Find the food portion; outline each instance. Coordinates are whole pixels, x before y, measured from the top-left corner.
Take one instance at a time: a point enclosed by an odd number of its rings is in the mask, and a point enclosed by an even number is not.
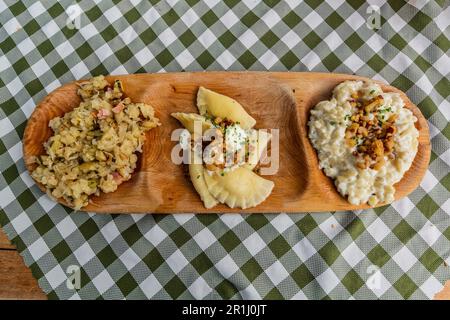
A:
[[[318,154],[319,166],[327,176],[333,179],[338,190],[352,204],[357,205],[367,203],[371,206],[381,203],[390,203],[394,201],[395,184],[400,181],[405,173],[410,167],[417,153],[419,132],[415,127],[416,118],[411,111],[404,107],[404,102],[398,93],[384,93],[379,85],[371,82],[353,81],[345,81],[334,88],[332,98],[326,101],[321,101],[312,109],[309,122],[309,137]]]
[[[122,83],[117,79],[112,85],[101,75],[79,85],[78,94],[82,100],[78,107],[67,113],[63,116],[52,119],[49,124],[54,133],[44,144],[46,154],[36,157],[37,168],[32,172],[32,177],[46,188],[49,195],[55,198],[63,198],[67,204],[77,210],[89,204],[89,196],[104,193],[114,192],[121,183],[130,179],[136,165],[138,157],[136,153],[142,151],[142,146],[145,140],[145,132],[160,125],[159,120],[154,115],[154,110],[150,105],[142,103],[133,103],[130,98],[125,96]]]
[[[236,100],[207,89],[200,86],[197,97],[197,104],[200,114],[190,113],[173,113],[172,116],[178,120],[189,131],[191,139],[188,148],[191,153],[189,168],[190,177],[195,188],[206,208],[211,208],[220,203],[225,204],[232,208],[240,208],[244,209],[256,206],[265,200],[270,194],[274,185],[272,181],[262,178],[256,172],[258,163],[272,136],[267,131],[253,129],[256,122]]]

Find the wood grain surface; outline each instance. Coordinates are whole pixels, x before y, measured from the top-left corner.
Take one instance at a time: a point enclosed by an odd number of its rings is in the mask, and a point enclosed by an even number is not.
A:
[[[38,285],[37,280],[33,278],[32,274],[30,269],[26,267],[20,255],[10,243],[3,231],[0,228],[0,299],[46,299],[46,296]]]
[[[202,72],[195,73],[139,74],[107,77],[109,81],[120,79],[124,85],[124,92],[135,102],[151,103],[163,125],[148,132],[147,140],[137,168],[131,180],[121,185],[116,192],[93,197],[90,204],[82,210],[103,213],[179,213],[186,212],[209,213],[243,212],[256,213],[351,210],[367,208],[367,205],[352,206],[337,192],[332,181],[318,168],[318,159],[307,136],[307,123],[310,109],[319,101],[330,98],[332,89],[342,81],[367,78],[342,74],[281,72]],[[181,125],[169,115],[173,112],[196,112],[195,97],[200,85],[236,99],[257,121],[256,128],[280,129],[280,163],[278,172],[274,175],[263,177],[274,181],[275,187],[269,198],[257,207],[244,210],[231,209],[224,205],[219,205],[211,209],[205,209],[190,181],[185,165],[176,165],[171,160],[171,153],[176,142],[171,141],[171,132]],[[42,154],[44,150],[42,145],[52,133],[48,125],[49,120],[71,110],[80,103],[76,91],[76,83],[69,83],[57,89],[45,98],[34,111],[27,125],[24,136],[24,160],[29,171],[34,170],[33,157]],[[382,85],[383,91],[400,93],[406,105],[418,119],[416,126],[420,132],[418,153],[410,169],[396,186],[396,199],[406,196],[418,186],[428,166],[431,150],[427,123],[420,111],[403,92],[391,86]]]

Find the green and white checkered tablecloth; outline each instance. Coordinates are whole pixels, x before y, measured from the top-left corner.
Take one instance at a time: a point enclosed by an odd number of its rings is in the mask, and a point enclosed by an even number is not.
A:
[[[133,298],[258,299],[322,299],[431,298],[450,277],[449,257],[450,253],[450,80],[450,1],[368,1],[380,8],[380,29],[369,28],[366,22],[376,23],[376,13],[367,2],[335,0],[325,2],[314,0],[262,1],[176,0],[160,1],[19,1],[0,1],[0,206],[0,222],[9,237],[18,248],[43,290],[53,299]],[[351,73],[383,80],[405,91],[427,117],[431,132],[432,154],[429,170],[419,187],[408,197],[391,205],[362,212],[347,212],[308,214],[225,215],[103,215],[76,213],[52,201],[38,189],[24,168],[21,140],[26,122],[36,104],[55,88],[66,82],[95,75],[150,72],[170,72],[183,70],[234,70],[313,71]],[[66,284],[68,270],[80,267],[82,288],[75,290]]]

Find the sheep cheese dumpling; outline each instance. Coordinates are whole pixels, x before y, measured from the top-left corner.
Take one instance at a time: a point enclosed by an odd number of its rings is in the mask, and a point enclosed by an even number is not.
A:
[[[249,115],[242,106],[235,100],[231,98],[200,86],[197,96],[197,106],[201,115],[208,115],[216,117],[225,118],[234,122],[239,122],[241,127],[244,129],[250,129],[256,124],[256,120]]]
[[[371,206],[381,203],[389,203],[394,202],[395,184],[400,181],[405,173],[410,167],[417,153],[419,133],[415,126],[417,119],[410,110],[404,107],[404,102],[398,93],[384,93],[379,85],[373,82],[351,81],[345,81],[334,88],[332,98],[326,101],[319,102],[311,111],[309,122],[309,138],[318,154],[319,166],[327,176],[333,179],[338,191],[347,198],[350,203],[356,205],[367,203]]]
[[[195,121],[199,122],[198,128],[202,129],[202,135],[207,130],[215,136],[205,147],[199,140],[199,134],[195,132],[193,142],[191,146],[192,159],[198,160],[189,164],[190,177],[195,188],[206,208],[212,208],[218,203],[223,203],[232,208],[240,208],[244,209],[256,206],[265,200],[270,194],[274,186],[273,182],[257,175],[254,170],[270,140],[271,136],[268,132],[252,129],[256,122],[244,109],[238,102],[228,97],[204,88],[200,86],[197,97],[197,103],[200,114],[175,113],[171,115],[180,121],[185,128],[194,134]],[[212,157],[205,161],[205,154],[222,155],[222,157]],[[199,145],[201,150],[196,150]],[[227,162],[231,158],[231,164]]]

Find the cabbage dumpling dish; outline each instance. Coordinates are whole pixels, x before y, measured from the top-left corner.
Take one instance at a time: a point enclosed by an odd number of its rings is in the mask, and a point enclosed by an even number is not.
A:
[[[32,177],[46,188],[48,194],[54,198],[63,198],[67,204],[77,210],[89,204],[89,196],[98,195],[102,192],[107,193],[115,191],[120,184],[130,179],[133,172],[136,167],[137,157],[136,153],[140,152],[145,139],[145,132],[160,125],[159,120],[155,117],[152,106],[142,103],[133,103],[129,97],[124,97],[122,81],[116,80],[112,85],[102,76],[98,76],[79,85],[78,94],[82,100],[78,107],[60,117],[54,118],[48,123],[54,133],[44,144],[46,154],[36,157],[35,161],[38,165],[32,173]]]
[[[274,186],[272,181],[262,178],[256,172],[258,164],[272,136],[267,131],[254,129],[256,122],[236,100],[200,86],[197,96],[197,107],[200,113],[173,113],[172,116],[178,120],[189,133],[189,143],[183,143],[180,136],[180,145],[189,151],[189,172],[191,180],[205,207],[209,209],[220,203],[226,204],[231,208],[240,208],[244,209],[254,207],[263,202],[271,193]]]

